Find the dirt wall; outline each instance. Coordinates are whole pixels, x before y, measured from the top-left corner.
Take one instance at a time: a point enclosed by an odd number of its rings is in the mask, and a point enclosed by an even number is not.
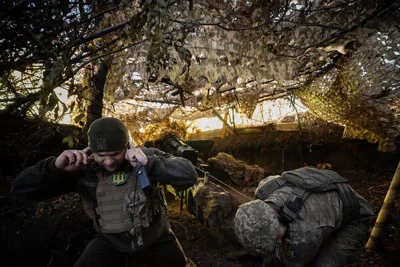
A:
[[[220,152],[224,152],[230,154],[236,158],[251,164],[257,165],[265,169],[266,173],[276,174],[283,171],[308,165],[316,166],[320,163],[328,163],[332,165],[332,169],[339,170],[355,170],[360,169],[369,171],[386,169],[394,171],[400,159],[399,149],[395,152],[378,152],[378,144],[373,144],[364,140],[350,139],[342,139],[341,133],[335,132],[321,136],[312,133],[286,132],[272,131],[274,132],[243,134],[216,139],[210,156],[215,156]]]

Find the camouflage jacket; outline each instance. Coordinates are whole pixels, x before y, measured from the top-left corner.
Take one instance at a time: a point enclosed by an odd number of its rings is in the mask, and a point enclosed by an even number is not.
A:
[[[343,204],[341,198],[336,190],[320,193],[312,193],[305,201],[297,219],[290,223],[282,244],[276,248],[276,255],[285,266],[295,267],[306,266],[341,266],[354,260],[355,255],[364,244],[368,237],[370,228],[372,225],[375,217],[372,207],[365,199],[355,192],[360,205],[359,213],[353,215],[346,225],[342,225],[343,216],[342,215]],[[273,203],[282,208],[293,190],[293,186],[285,185],[270,194],[264,201]],[[346,228],[348,224],[351,229],[349,232],[343,231],[342,239],[349,239],[351,242],[343,242],[329,241],[331,237]],[[336,247],[329,253],[321,252],[321,250],[330,250],[329,246]],[[340,250],[351,252],[349,255],[341,255]],[[337,249],[337,253],[331,252]]]

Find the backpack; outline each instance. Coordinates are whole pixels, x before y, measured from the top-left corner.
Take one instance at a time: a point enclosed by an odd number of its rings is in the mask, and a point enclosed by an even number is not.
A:
[[[266,178],[260,182],[255,192],[255,196],[257,199],[264,200],[273,192],[284,185],[290,184],[294,187],[293,191],[290,195],[284,206],[279,210],[280,222],[284,224],[288,224],[297,218],[305,201],[311,193],[324,192],[333,190],[337,190],[343,202],[343,223],[349,221],[353,214],[358,214],[359,207],[359,203],[356,196],[348,184],[348,181],[334,171],[318,169],[313,167],[304,167],[294,170],[283,172],[281,176],[279,177],[274,176]]]

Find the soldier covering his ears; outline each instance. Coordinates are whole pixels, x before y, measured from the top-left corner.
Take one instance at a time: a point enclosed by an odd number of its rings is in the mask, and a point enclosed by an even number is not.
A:
[[[129,146],[129,136],[127,128],[122,121],[115,118],[107,117],[96,120],[92,123],[88,132],[89,146],[82,150],[65,150],[57,157],[50,157],[23,171],[13,182],[12,193],[17,196],[24,199],[38,202],[70,192],[76,191],[89,203],[94,215],[95,227],[98,233],[94,239],[90,242],[75,264],[76,267],[90,266],[195,266],[186,256],[179,242],[176,238],[169,224],[165,196],[161,185],[169,184],[179,189],[187,189],[197,181],[197,173],[190,161],[184,158],[173,156],[154,148],[134,147]]]

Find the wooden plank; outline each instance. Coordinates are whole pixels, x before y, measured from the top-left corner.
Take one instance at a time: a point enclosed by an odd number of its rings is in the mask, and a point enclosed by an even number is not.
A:
[[[276,124],[276,131],[299,131],[298,123],[296,122],[291,122],[289,123],[280,123]]]
[[[279,123],[275,124],[275,123],[269,125],[256,127],[237,128],[236,130],[238,134],[259,133],[261,133],[267,131],[299,131],[298,123],[294,122],[289,122],[291,123]],[[217,138],[223,138],[224,136],[224,129],[218,129],[216,130],[206,131],[198,133],[192,134],[189,136],[189,140],[203,140]]]

